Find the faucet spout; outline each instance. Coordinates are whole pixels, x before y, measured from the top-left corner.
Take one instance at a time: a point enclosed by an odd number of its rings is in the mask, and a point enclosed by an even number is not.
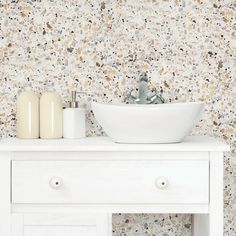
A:
[[[145,104],[147,103],[148,93],[148,80],[147,75],[148,74],[144,73],[142,74],[141,75],[139,81],[139,103],[141,104]]]

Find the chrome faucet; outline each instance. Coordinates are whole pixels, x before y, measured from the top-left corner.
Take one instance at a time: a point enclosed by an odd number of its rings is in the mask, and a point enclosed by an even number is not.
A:
[[[129,91],[127,95],[124,100],[124,102],[132,104],[158,104],[163,103],[165,102],[161,94],[156,91],[158,90],[155,89],[151,92],[154,92],[154,94],[150,96],[148,96],[148,78],[146,73],[142,73],[140,76],[139,80],[139,84],[138,97],[132,95],[133,91],[133,89]]]

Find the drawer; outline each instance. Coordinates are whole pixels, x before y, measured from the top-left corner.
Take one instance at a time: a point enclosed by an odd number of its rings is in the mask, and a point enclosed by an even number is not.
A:
[[[56,203],[73,204],[203,204],[208,203],[209,195],[209,164],[207,160],[157,160],[159,161],[148,160],[146,161],[13,161],[12,166],[12,203],[41,203],[52,204]]]

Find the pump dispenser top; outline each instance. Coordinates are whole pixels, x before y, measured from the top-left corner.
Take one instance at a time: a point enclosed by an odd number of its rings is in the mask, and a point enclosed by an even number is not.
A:
[[[78,108],[79,106],[78,100],[77,102],[76,100],[77,92],[76,91],[72,91],[71,94],[71,101],[69,103],[69,107],[72,108]]]
[[[69,103],[69,108],[79,108],[79,102],[77,100],[77,95],[80,94],[86,94],[83,92],[72,91],[71,94],[71,101]]]

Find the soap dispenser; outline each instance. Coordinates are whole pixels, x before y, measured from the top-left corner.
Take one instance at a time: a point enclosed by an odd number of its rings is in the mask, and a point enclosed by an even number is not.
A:
[[[86,112],[84,108],[79,108],[79,104],[76,100],[77,93],[76,91],[72,91],[71,96],[71,100],[69,103],[69,107],[64,109],[63,112],[63,137],[69,139],[75,139],[84,138],[86,135],[85,121],[86,117]]]

